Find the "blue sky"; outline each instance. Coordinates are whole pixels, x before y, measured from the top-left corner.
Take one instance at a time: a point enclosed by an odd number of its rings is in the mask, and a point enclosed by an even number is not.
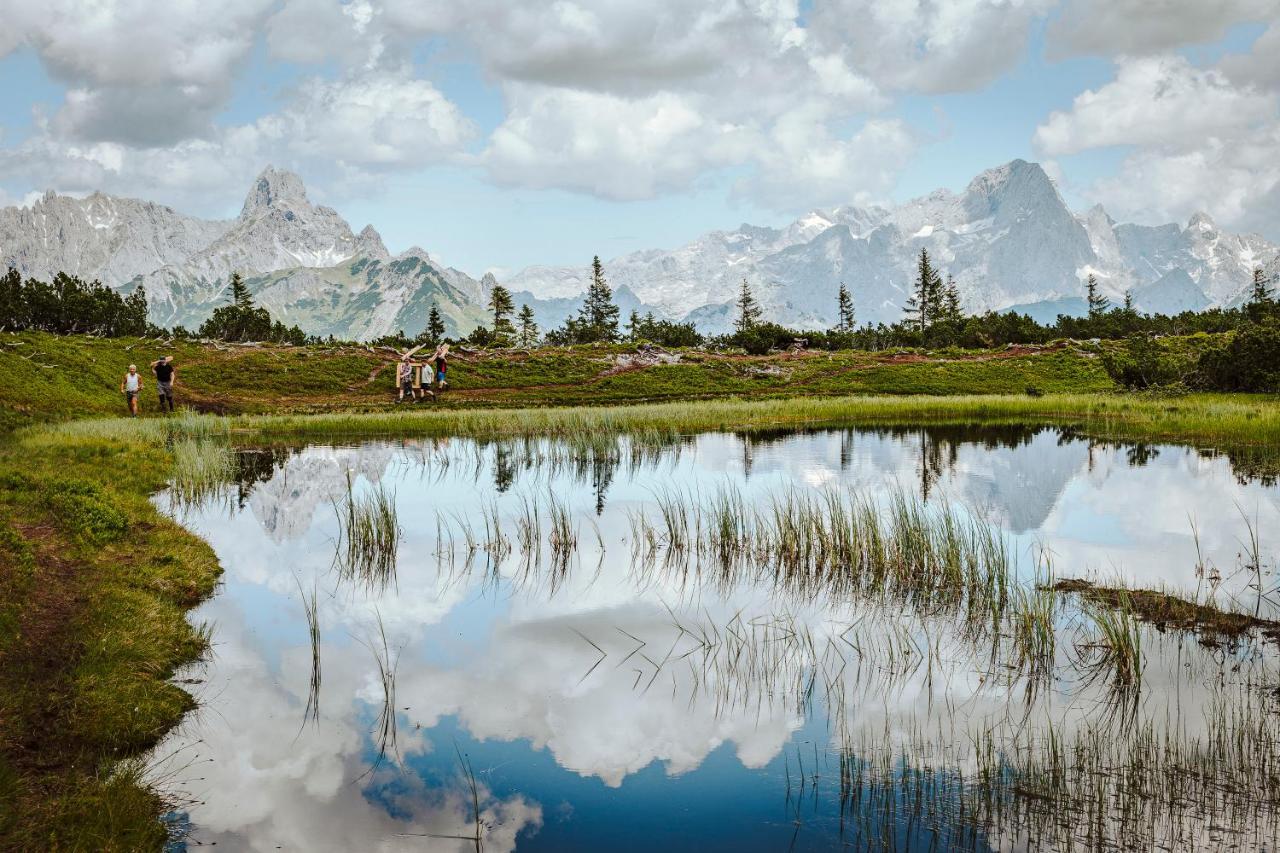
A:
[[[1140,0],[830,0],[743,3],[610,0],[550,0],[516,5],[490,0],[465,5],[395,0],[231,0],[214,10],[183,3],[106,0],[91,14],[74,1],[8,0],[10,31],[0,39],[0,203],[22,203],[46,188],[79,194],[95,190],[153,199],[201,216],[235,216],[253,177],[268,162],[300,172],[314,198],[336,207],[357,229],[372,222],[394,252],[416,244],[467,272],[572,263],[649,247],[674,247],[706,231],[746,223],[783,225],[813,207],[900,202],[938,188],[961,189],[981,170],[1018,158],[1042,162],[1076,210],[1100,201],[1119,221],[1181,221],[1203,208],[1225,227],[1280,237],[1279,27],[1276,0],[1227,0],[1217,4],[1164,0],[1158,17]]]

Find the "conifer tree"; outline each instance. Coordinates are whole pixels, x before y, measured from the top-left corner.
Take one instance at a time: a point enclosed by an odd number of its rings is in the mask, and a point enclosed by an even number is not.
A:
[[[492,332],[495,343],[509,343],[514,334],[514,328],[509,317],[515,308],[510,292],[501,285],[495,284],[491,292],[488,307],[493,318]]]
[[[959,291],[953,275],[948,275],[946,285],[943,292],[942,316],[949,321],[958,321],[962,319],[962,312]]]
[[[856,323],[855,308],[852,298],[844,283],[840,282],[838,294],[838,313],[837,330],[843,333],[850,333],[854,331]]]
[[[637,310],[633,309],[630,313],[626,326],[626,338],[633,341],[638,339],[638,333],[642,321]]]
[[[530,347],[534,346],[537,342],[539,329],[535,321],[535,316],[531,307],[523,303],[517,316],[518,330],[518,339],[521,346]]]
[[[1110,300],[1104,295],[1100,291],[1096,276],[1091,273],[1086,279],[1086,289],[1088,312],[1089,319],[1093,319],[1108,311],[1111,307]]]
[[[433,302],[429,313],[426,330],[429,341],[433,343],[438,343],[443,339],[445,332],[445,325],[440,314],[437,303]]]
[[[1272,302],[1274,295],[1271,286],[1271,279],[1265,275],[1262,267],[1254,267],[1249,304],[1259,305]]]
[[[932,265],[926,249],[922,248],[917,267],[917,275],[913,285],[912,294],[904,308],[907,322],[917,326],[921,333],[927,330],[931,323],[938,319],[944,307],[944,297],[942,280]]]
[[[592,277],[579,318],[581,342],[614,341],[618,338],[619,310],[612,300],[612,292],[605,278],[599,256],[594,256],[592,264]]]
[[[754,328],[758,323],[762,315],[762,311],[754,297],[745,276],[741,285],[740,294],[736,303],[738,311],[738,317],[735,321],[735,330],[740,333]]]
[[[242,309],[247,309],[252,308],[254,304],[247,286],[244,282],[242,276],[237,272],[232,274],[229,282],[231,290],[232,300],[232,304],[236,307]]]
[[[1131,289],[1127,289],[1124,294],[1123,310],[1128,313],[1132,313],[1134,310],[1133,298]]]

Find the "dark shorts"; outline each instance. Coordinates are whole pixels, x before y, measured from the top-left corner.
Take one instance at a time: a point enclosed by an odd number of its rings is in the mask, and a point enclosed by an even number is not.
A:
[[[157,384],[157,391],[160,396],[168,397],[172,397],[172,382],[167,382],[159,381]]]
[[[406,379],[401,382],[400,386],[402,390],[407,391],[413,391],[413,385],[411,380]]]
[[[136,390],[132,391],[127,391],[125,392],[127,400],[133,400],[137,398],[140,392]]]

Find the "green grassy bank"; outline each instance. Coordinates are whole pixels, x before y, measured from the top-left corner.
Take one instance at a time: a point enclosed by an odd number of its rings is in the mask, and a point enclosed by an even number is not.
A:
[[[768,398],[803,396],[953,394],[1090,393],[1115,389],[1091,345],[1062,344],[1051,348],[990,351],[782,353],[759,357],[685,350],[652,364],[637,356],[635,347],[624,345],[506,352],[455,352],[451,362],[451,389],[433,406],[448,408],[604,405],[733,397]],[[125,413],[119,382],[130,362],[138,364],[148,385],[141,397],[143,415],[157,413],[148,363],[164,354],[173,354],[178,370],[177,400],[200,411],[227,414],[377,411],[393,407],[394,352],[353,346],[265,347],[57,336],[40,333],[0,334],[0,398],[6,402],[0,426]]]

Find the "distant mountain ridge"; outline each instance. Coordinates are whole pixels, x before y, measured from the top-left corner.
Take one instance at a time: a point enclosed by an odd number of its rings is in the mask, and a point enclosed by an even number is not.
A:
[[[424,329],[432,302],[437,303],[449,333],[468,332],[483,320],[487,289],[464,273],[438,264],[417,247],[393,257],[372,225],[356,234],[333,208],[311,204],[301,179],[295,174],[268,166],[255,180],[236,220],[208,221],[187,217],[159,204],[95,194],[82,200],[48,193],[29,208],[0,209],[0,266],[13,267],[25,275],[48,278],[63,270],[126,291],[145,287],[152,319],[160,325],[194,328],[227,301],[230,274],[240,272],[257,301],[287,325],[299,325],[309,333],[365,340],[401,330],[413,335]]]
[[[1280,248],[1258,236],[1223,233],[1205,213],[1193,216],[1185,226],[1118,224],[1099,206],[1075,215],[1040,165],[1017,160],[977,175],[962,193],[941,190],[894,207],[845,207],[812,211],[782,229],[744,224],[732,231],[712,231],[677,249],[636,251],[604,264],[624,319],[631,310],[692,322],[708,333],[730,329],[739,282],[746,277],[770,319],[805,328],[827,327],[835,322],[835,293],[843,281],[854,297],[859,323],[900,320],[921,247],[929,250],[939,268],[955,276],[966,311],[1021,309],[1042,320],[1083,311],[1082,282],[1092,272],[1116,304],[1128,290],[1139,310],[1166,313],[1240,304],[1246,299],[1254,266],[1280,273]],[[497,280],[488,273],[479,280],[440,264],[417,246],[393,257],[372,225],[356,233],[334,209],[312,203],[299,176],[268,166],[254,181],[235,220],[201,220],[154,203],[96,193],[83,199],[47,193],[28,207],[0,208],[0,267],[47,279],[63,270],[126,291],[145,286],[154,322],[194,328],[228,299],[228,279],[241,272],[258,302],[281,320],[315,334],[366,340],[402,329],[411,335],[423,330],[432,303],[437,303],[450,334],[466,333],[487,320],[486,302]],[[533,306],[542,330],[551,329],[579,310],[589,277],[589,264],[578,267],[530,266],[504,280],[517,303]]]
[[[1246,298],[1254,265],[1277,270],[1280,248],[1257,235],[1234,235],[1220,231],[1206,214],[1195,214],[1185,226],[1116,224],[1099,205],[1083,214],[1072,213],[1040,165],[1016,160],[976,176],[961,194],[940,190],[896,207],[844,207],[810,212],[782,230],[745,224],[735,230],[710,232],[675,250],[642,250],[605,262],[610,281],[668,317],[692,319],[707,331],[725,331],[733,316],[729,308],[744,277],[772,319],[803,327],[827,327],[835,321],[835,293],[843,281],[854,297],[860,323],[900,320],[920,248],[928,249],[938,267],[955,276],[967,311],[1033,306],[1042,317],[1053,308],[1080,311],[1083,279],[1092,272],[1115,303],[1131,290],[1137,309],[1162,313],[1238,304]],[[585,288],[586,269],[531,266],[507,278],[506,286],[544,298],[567,298]]]

